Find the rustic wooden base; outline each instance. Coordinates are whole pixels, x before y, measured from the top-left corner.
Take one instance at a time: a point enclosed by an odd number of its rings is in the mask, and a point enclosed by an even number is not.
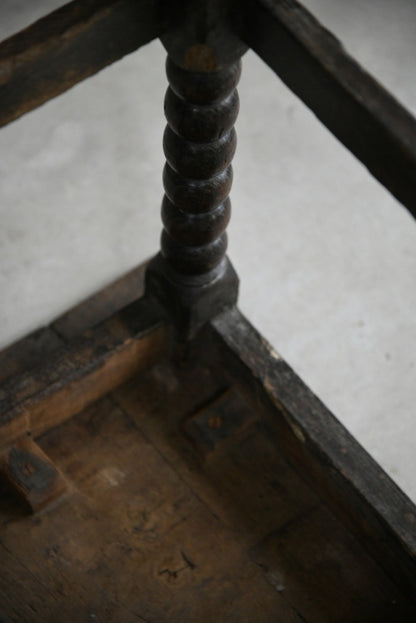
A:
[[[59,319],[52,326],[39,331],[5,350],[0,357],[3,380],[0,397],[0,473],[23,498],[32,510],[36,511],[52,501],[66,490],[65,481],[54,466],[28,435],[36,436],[55,427],[81,411],[87,406],[159,359],[168,345],[168,335],[164,320],[157,305],[144,297],[130,303],[130,292],[142,292],[143,267],[138,268],[107,290],[95,296]],[[115,302],[128,304],[115,312]],[[138,288],[131,287],[136,280]],[[9,375],[10,368],[15,376]]]
[[[170,348],[169,329],[156,307],[147,301],[131,305],[131,283],[141,282],[142,268],[122,281],[37,335],[7,350],[2,359],[26,376],[6,381],[8,389],[13,382],[22,390],[22,378],[35,378],[38,373],[23,372],[25,347],[30,354],[29,365],[50,370],[52,361],[76,361],[90,337],[90,366],[84,359],[75,378],[72,367],[60,384],[43,385],[24,398],[28,427],[3,444],[0,466],[5,477],[1,482],[0,533],[0,620],[9,621],[194,622],[302,622],[416,621],[414,536],[415,508],[235,309],[223,314],[204,330],[186,352]],[[53,406],[64,397],[56,418],[30,419],[31,410],[41,396]],[[133,357],[122,355],[121,373],[98,375],[98,369],[109,370],[131,343],[140,344]],[[37,490],[33,485],[37,476],[35,467],[45,475]],[[30,515],[20,501],[22,497],[36,513]],[[127,311],[115,313],[115,307],[127,305]],[[106,336],[100,353],[97,338]]]

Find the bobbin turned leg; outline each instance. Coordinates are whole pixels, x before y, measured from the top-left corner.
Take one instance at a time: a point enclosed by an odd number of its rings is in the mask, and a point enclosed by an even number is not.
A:
[[[227,237],[225,230],[229,220],[231,208],[228,196],[232,181],[231,161],[236,148],[236,135],[233,127],[238,113],[239,103],[236,87],[242,70],[240,60],[214,72],[196,72],[181,68],[168,57],[166,69],[170,85],[165,97],[165,112],[168,123],[164,136],[164,150],[167,161],[163,176],[165,194],[162,204],[162,218],[164,226],[161,239],[161,251],[152,261],[147,272],[147,292],[161,300],[172,316],[178,330],[184,337],[192,337],[203,324],[226,308],[235,304],[238,293],[238,278],[226,255]]]

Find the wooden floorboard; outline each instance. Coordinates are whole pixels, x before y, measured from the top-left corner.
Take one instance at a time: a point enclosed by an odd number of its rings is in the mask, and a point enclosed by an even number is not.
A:
[[[170,623],[200,621],[314,623],[370,621],[416,621],[416,609],[408,603],[399,590],[291,467],[265,434],[255,409],[225,378],[221,367],[206,367],[191,361],[176,368],[163,361],[36,441],[66,477],[69,487],[66,496],[50,508],[33,516],[24,515],[14,497],[3,492],[3,504],[0,510],[0,619],[7,621],[77,621]],[[190,421],[201,428],[212,444],[202,445]]]

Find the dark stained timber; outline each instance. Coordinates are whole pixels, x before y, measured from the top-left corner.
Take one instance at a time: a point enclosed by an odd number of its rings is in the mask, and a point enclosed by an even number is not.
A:
[[[180,1],[156,0],[88,0],[73,2],[0,45],[0,124],[13,120],[158,35],[168,47],[166,113],[162,251],[145,267],[140,267],[0,355],[5,370],[0,396],[0,620],[45,621],[210,621],[312,623],[416,620],[416,508],[237,310],[238,279],[225,253],[237,112],[240,45],[224,45],[230,34],[225,19],[237,5],[233,0]],[[245,0],[238,16],[248,18],[244,38],[329,127],[405,205],[415,212],[413,179],[416,159],[416,125],[407,112],[345,54],[338,42],[293,0]],[[26,502],[36,517],[23,516],[16,503],[16,493]]]
[[[27,346],[16,345],[18,377],[5,385],[15,406],[25,404],[27,427],[4,427],[0,452],[0,619],[37,622],[102,620],[151,622],[215,621],[309,623],[350,623],[373,621],[412,623],[416,620],[414,523],[416,510],[236,309],[220,315],[201,331],[185,357],[172,361],[169,328],[151,301],[144,299],[128,305],[131,289],[143,292],[143,266],[73,309],[50,327],[66,345],[66,352],[53,353],[55,343],[31,338]],[[37,355],[41,357],[38,369],[32,370]],[[128,307],[115,312],[116,301]],[[25,372],[25,350],[31,371]],[[13,362],[13,352],[8,351],[6,361]]]
[[[254,0],[249,5],[245,29],[242,35],[245,41],[279,76],[285,83],[315,114],[324,124],[412,214],[416,217],[416,121],[387,91],[346,53],[339,41],[316,21],[312,15],[294,0]]]
[[[1,388],[0,401],[0,450],[26,434],[40,434],[66,420],[109,391],[152,364],[162,356],[168,344],[167,330],[157,308],[143,297],[114,314],[110,318],[86,331],[49,356],[44,363],[7,381]]]
[[[196,334],[203,324],[222,310],[235,304],[238,291],[238,278],[226,255],[227,243],[226,228],[230,219],[231,205],[228,196],[232,181],[231,163],[236,147],[236,134],[234,128],[239,109],[239,100],[236,88],[241,74],[241,64],[239,60],[216,71],[204,71],[203,66],[192,70],[179,66],[168,56],[166,67],[169,84],[165,99],[165,113],[168,124],[164,133],[163,146],[167,162],[163,174],[165,193],[162,203],[162,219],[164,227],[161,238],[161,251],[150,264],[147,273],[147,291],[159,299],[172,317],[179,332],[188,338]]]
[[[203,284],[212,281],[211,271],[215,270],[223,260],[227,245],[225,230],[230,217],[230,202],[227,196],[232,176],[231,162],[236,148],[236,138],[234,126],[239,110],[239,100],[236,88],[241,72],[241,63],[237,62],[213,74],[186,71],[177,66],[168,58],[167,63],[167,73],[170,84],[165,99],[165,112],[168,122],[164,137],[164,150],[167,161],[164,176],[166,193],[162,205],[162,217],[164,228],[162,239],[162,255],[172,268],[182,273],[200,275]]]
[[[308,486],[263,425],[263,411],[257,406],[255,394],[246,391],[219,358],[207,365],[200,357],[176,364],[163,359],[89,407],[35,439],[20,439],[0,459],[0,469],[6,479],[0,506],[0,620],[32,623],[86,621],[182,623],[186,622],[281,623],[415,623],[416,607],[406,595],[396,576],[392,580],[368,554],[362,543],[330,512],[313,487]],[[207,352],[212,341],[207,333],[199,344],[198,353]],[[35,516],[27,514],[16,493],[36,510]]]
[[[52,13],[0,44],[0,126],[5,125],[56,96],[110,64],[162,34],[163,25],[157,9],[159,3],[153,0],[76,0]]]
[[[285,362],[235,308],[220,315],[212,321],[212,342],[217,341],[220,350],[216,354],[233,379],[239,378],[241,389],[247,393],[247,398],[256,397],[257,410],[262,413],[264,426],[279,449],[298,470],[301,475],[341,518],[384,569],[414,600],[416,595],[416,508],[412,503]]]

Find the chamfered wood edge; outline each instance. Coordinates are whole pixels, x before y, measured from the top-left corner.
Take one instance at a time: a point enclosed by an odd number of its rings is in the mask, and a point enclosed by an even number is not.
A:
[[[93,294],[54,320],[51,327],[65,342],[69,341],[113,315],[128,305],[141,298],[144,293],[144,278],[149,261],[147,260],[132,269],[117,279]]]
[[[296,0],[248,0],[245,26],[240,34],[243,39],[275,72],[292,91],[307,105],[322,122],[416,218],[416,189],[414,181],[416,173],[416,121],[412,115],[348,54],[337,39],[326,29]]]
[[[0,473],[11,487],[33,512],[39,511],[64,494],[68,488],[68,484],[64,477],[49,458],[30,436],[25,435],[0,452]]]
[[[301,380],[239,312],[236,307],[217,317],[210,325],[210,337],[215,343],[227,373],[239,380],[242,389],[255,399],[264,416],[264,424],[278,447],[296,467],[301,475],[340,517],[389,575],[415,600],[416,594],[416,507]]]
[[[144,297],[126,307],[107,320],[87,331],[53,353],[44,365],[23,373],[8,381],[2,388],[2,398],[0,402],[0,447],[7,446],[28,432],[35,436],[63,422],[140,371],[154,363],[162,357],[168,345],[168,331],[164,320],[156,304]]]
[[[20,32],[0,43],[0,126],[5,125],[70,88],[82,80],[96,73],[108,65],[139,48],[162,34],[165,28],[159,9],[160,3],[156,0],[74,0],[46,16]]]

